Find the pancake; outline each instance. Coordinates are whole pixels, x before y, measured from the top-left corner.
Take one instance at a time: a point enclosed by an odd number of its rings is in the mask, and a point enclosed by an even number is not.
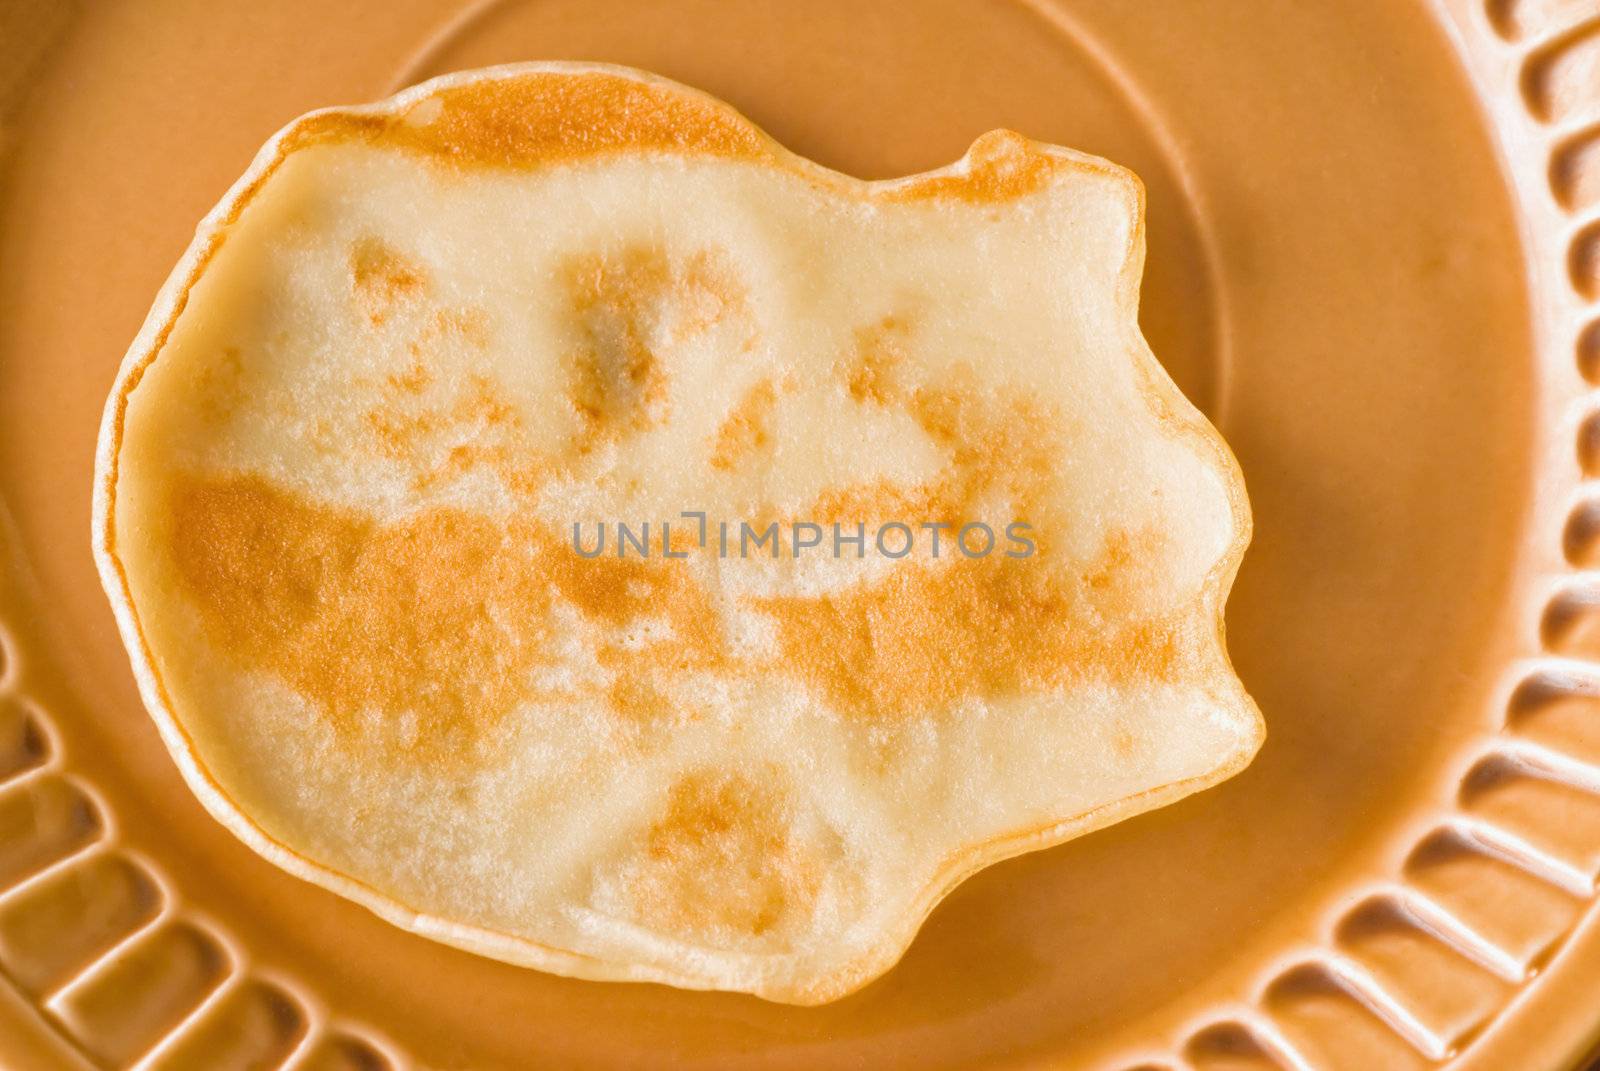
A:
[[[599,65],[531,64],[446,76],[375,105],[307,114],[276,135],[200,228],[123,362],[102,425],[95,480],[95,555],[147,706],[185,778],[210,812],[263,857],[416,933],[499,959],[586,979],[654,981],[804,1004],[836,999],[890,968],[935,903],[972,871],[1173,801],[1240,771],[1263,740],[1262,720],[1228,663],[1221,613],[1251,525],[1242,479],[1227,446],[1155,362],[1135,322],[1144,251],[1142,186],[1130,172],[1098,159],[996,130],[947,168],[895,181],[859,182],[789,154],[725,104],[649,74]]]

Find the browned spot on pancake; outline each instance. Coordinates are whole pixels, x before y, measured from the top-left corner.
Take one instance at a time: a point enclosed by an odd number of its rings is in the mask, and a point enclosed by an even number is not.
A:
[[[481,466],[493,467],[507,487],[537,486],[531,474],[536,468],[522,442],[520,413],[493,378],[478,372],[441,378],[437,369],[445,364],[447,350],[485,351],[490,342],[489,319],[481,308],[437,308],[406,336],[397,357],[406,363],[382,377],[379,399],[360,415],[375,453],[411,468],[413,487],[420,491],[464,475]],[[358,290],[375,303],[373,323],[382,323],[397,296],[421,287],[421,273],[409,268],[394,269],[392,251],[374,252],[371,241],[356,246],[370,262],[356,273]],[[358,389],[368,389],[364,379]]]
[[[1005,557],[1004,526],[1010,519],[1029,516],[1042,502],[1055,464],[1067,448],[1067,430],[1057,416],[1020,394],[995,396],[979,390],[969,369],[956,368],[942,384],[911,389],[903,401],[929,438],[948,450],[950,462],[934,480],[916,485],[879,481],[828,491],[799,514],[826,523],[866,522],[869,529],[888,521],[945,523],[940,561],[907,562],[882,579],[817,598],[780,597],[755,600],[778,624],[785,669],[838,707],[865,716],[903,716],[944,709],[961,700],[1031,692],[1089,679],[1121,684],[1141,679],[1173,680],[1190,670],[1191,645],[1181,633],[1180,620],[1142,619],[1123,585],[1147,553],[1157,552],[1157,533],[1112,533],[1091,562],[1077,563],[1054,551],[1047,530],[1030,533],[1039,550],[1028,558]],[[965,558],[955,546],[960,525],[984,519],[982,504],[1004,502],[1007,514],[988,517],[997,545],[987,557]]]
[[[478,349],[487,348],[490,342],[490,329],[488,313],[481,307],[468,307],[456,308],[444,307],[437,310],[430,326],[435,337],[460,339],[468,345]]]
[[[680,337],[687,337],[719,323],[727,317],[748,312],[748,294],[743,282],[726,253],[717,248],[709,247],[695,251],[682,266],[676,298],[681,302],[677,332]]]
[[[944,710],[962,699],[1023,694],[1094,679],[1117,685],[1140,681],[1171,681],[1185,671],[1187,645],[1177,624],[1159,621],[1103,622],[1066,582],[1046,574],[1036,561],[991,557],[896,569],[883,580],[819,598],[766,598],[758,604],[778,621],[786,670],[829,698],[834,706],[861,716],[906,717]]]
[[[438,414],[432,410],[413,412],[393,406],[381,405],[368,410],[363,416],[364,423],[375,438],[378,452],[394,460],[411,461],[417,451],[419,439],[436,431],[441,422]]]
[[[383,377],[379,399],[361,414],[362,424],[370,436],[370,447],[378,454],[412,469],[412,486],[421,492],[484,466],[493,470],[506,488],[520,494],[534,493],[548,475],[552,465],[528,445],[522,414],[495,379],[482,373],[469,373],[442,383],[429,365],[430,348],[442,334],[465,333],[470,341],[481,328],[481,315],[455,313],[437,316],[428,330],[408,344],[409,364]]]
[[[488,427],[498,427],[520,424],[520,413],[516,406],[507,399],[494,379],[486,375],[474,373],[468,376],[470,391],[457,399],[453,411],[454,418],[461,422],[476,422]]]
[[[584,348],[572,356],[572,402],[592,426],[641,429],[661,420],[666,397],[665,373],[651,343],[659,310],[659,297],[671,287],[671,274],[665,256],[654,250],[631,248],[617,259],[595,254],[576,258],[569,266],[568,288],[584,341]]]
[[[566,285],[582,345],[569,359],[572,403],[587,422],[590,437],[643,430],[665,420],[670,357],[674,346],[743,308],[745,294],[721,257],[707,250],[675,262],[658,248],[634,245],[615,253],[592,253],[575,256],[565,266]]]
[[[421,266],[405,257],[379,238],[367,237],[354,243],[349,254],[349,260],[353,289],[365,308],[369,320],[376,325],[382,323],[399,300],[422,291],[426,285],[426,276]]]
[[[730,939],[761,935],[801,923],[812,910],[819,887],[819,868],[793,833],[793,803],[774,769],[761,778],[710,771],[686,776],[672,785],[664,812],[649,831],[630,888],[638,917],[653,929]]]
[[[975,382],[976,377],[967,366],[954,370],[949,383],[921,387],[914,392],[908,402],[908,408],[924,432],[936,442],[953,450],[956,467],[971,467],[998,453],[1002,444],[994,441],[993,436],[1007,432],[1004,422],[1011,416],[1036,428],[1042,423],[1032,416],[1036,411],[1020,396],[1011,403],[1012,413],[997,413],[996,408],[980,391]],[[1018,435],[1012,433],[1007,439],[1020,447],[1027,448]],[[1031,450],[1037,453],[1038,446],[1034,445]]]
[[[418,358],[402,372],[392,373],[386,377],[386,382],[396,390],[406,394],[419,395],[434,383],[434,373]]]
[[[757,130],[728,106],[678,85],[648,82],[604,72],[573,74],[548,72],[489,79],[437,91],[399,116],[335,115],[308,119],[297,128],[293,142],[316,141],[331,134],[362,134],[378,142],[423,152],[455,162],[524,168],[554,161],[630,150],[667,151],[719,156],[760,157],[771,152]]]
[[[884,406],[900,400],[902,389],[895,372],[906,360],[907,323],[902,317],[888,316],[878,323],[855,331],[856,348],[852,361],[846,366],[846,386],[851,397],[856,401]]]
[[[587,616],[611,626],[623,626],[643,618],[664,617],[671,623],[676,639],[673,643],[679,661],[703,663],[719,645],[714,626],[715,618],[708,596],[695,581],[685,562],[677,559],[602,556],[588,560],[570,552],[551,556],[547,566],[552,583],[563,597]],[[651,551],[660,553],[658,544]]]
[[[967,154],[968,166],[963,173],[922,177],[884,191],[883,196],[890,200],[912,200],[933,197],[952,197],[975,202],[1002,202],[1027,196],[1043,188],[1066,161],[1046,153],[1024,136],[1006,129],[996,129],[983,134],[972,143]]]
[[[718,613],[709,592],[697,582],[684,560],[601,557],[587,560],[565,550],[548,557],[549,576],[559,596],[606,631],[596,643],[596,660],[612,677],[599,696],[614,714],[630,723],[644,724],[687,720],[697,715],[671,698],[671,683],[691,672],[735,673],[739,669],[730,656]],[[659,626],[650,642],[621,643],[615,636],[646,621]]]
[[[798,513],[799,517],[824,525],[840,524],[852,530],[858,522],[872,526],[893,521],[913,524],[925,522],[951,523],[960,518],[962,504],[955,492],[956,481],[947,474],[933,481],[917,484],[903,484],[884,478],[825,491]]]
[[[606,688],[606,700],[613,711],[631,721],[639,723],[659,723],[679,720],[680,711],[670,698],[658,690],[649,674],[631,666],[625,666],[616,672],[614,678]]]
[[[546,661],[552,599],[562,599],[598,625],[617,630],[646,619],[664,619],[669,631],[655,642],[627,647],[603,640],[599,661],[617,675],[618,713],[637,719],[662,714],[664,702],[651,680],[724,663],[723,644],[710,600],[680,560],[580,558],[554,533],[519,518],[506,522],[454,508],[433,508],[388,525],[356,511],[317,504],[255,476],[179,479],[172,497],[174,564],[214,643],[250,668],[274,673],[331,719],[342,732],[360,734],[365,713],[388,719],[412,714],[418,725],[412,748],[425,757],[460,753],[531,692],[529,670]]]
[[[525,692],[528,670],[543,657],[550,591],[521,534],[463,510],[433,509],[394,524],[380,524],[359,513],[311,504],[252,475],[215,480],[179,480],[172,498],[172,552],[176,568],[214,643],[249,667],[274,673],[346,733],[357,733],[368,711],[387,721],[406,714],[416,719],[414,739],[388,736],[386,742],[427,755],[454,753],[470,745]]]
[[[507,481],[513,472],[526,473],[539,468],[529,451],[520,448],[521,413],[506,400],[493,380],[480,374],[467,377],[466,389],[452,400],[423,405],[415,400],[432,384],[431,376],[417,376],[415,368],[387,382],[399,397],[379,402],[362,415],[380,455],[405,463],[416,471],[412,483],[419,491],[480,466],[493,467]],[[527,453],[520,467],[517,460]]]
[[[283,142],[285,154],[316,144],[356,140],[422,154],[449,164],[531,169],[567,161],[630,152],[656,152],[760,162],[802,177],[805,181],[865,200],[906,201],[946,197],[981,202],[1002,202],[1031,194],[1045,185],[1057,168],[1108,169],[1105,165],[1063,159],[1044,152],[1023,136],[1003,128],[983,134],[968,150],[970,166],[961,173],[913,178],[887,187],[874,186],[799,163],[774,146],[756,126],[728,105],[682,85],[636,79],[599,70],[568,73],[532,72],[440,89],[396,114],[327,113],[302,119]]]
[[[763,380],[749,389],[719,428],[714,439],[710,461],[711,467],[724,471],[731,471],[749,454],[766,449],[771,442],[770,420],[777,396],[772,380]]]
[[[993,397],[978,389],[970,369],[957,366],[941,385],[896,389],[897,403],[903,405],[930,440],[946,450],[949,461],[933,479],[912,485],[881,478],[865,483],[828,489],[796,515],[825,524],[882,523],[890,521],[959,524],[984,519],[980,506],[984,501],[1010,510],[1007,518],[988,517],[1000,529],[1007,520],[1026,517],[1047,490],[1055,464],[1067,447],[1067,428],[1062,419],[1019,392]]]
[[[1160,553],[1163,542],[1162,534],[1152,527],[1133,531],[1116,529],[1106,533],[1097,558],[1085,569],[1084,580],[1088,587],[1097,592],[1107,592],[1129,579],[1138,566]]]

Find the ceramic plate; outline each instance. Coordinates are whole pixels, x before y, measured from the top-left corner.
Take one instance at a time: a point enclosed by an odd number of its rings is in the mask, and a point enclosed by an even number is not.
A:
[[[1600,9],[1594,0],[450,0],[221,4],[198,0],[0,0],[0,1065],[17,1068],[352,1069],[991,1067],[1555,1071],[1585,1057],[1600,1017],[1600,401]],[[1256,532],[1228,610],[1231,650],[1269,725],[1269,740],[1250,770],[1178,805],[980,873],[938,908],[898,968],[850,998],[814,1009],[655,986],[584,983],[506,966],[415,938],[266,864],[209,819],[187,791],[140,704],[89,554],[90,473],[99,414],[119,359],[199,220],[280,124],[314,106],[371,100],[436,73],[517,59],[609,60],[650,69],[724,97],[797,152],[865,178],[904,174],[955,160],[976,135],[999,125],[1108,157],[1135,169],[1149,186],[1149,255],[1142,320],[1155,351],[1237,451],[1255,508]]]

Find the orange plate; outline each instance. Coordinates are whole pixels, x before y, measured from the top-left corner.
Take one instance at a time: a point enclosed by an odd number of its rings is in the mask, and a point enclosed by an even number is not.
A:
[[[1594,0],[659,0],[294,0],[249,4],[188,0],[0,1],[0,545],[0,1064],[18,1068],[358,1068],[1059,1066],[1077,1068],[1567,1068],[1591,1045],[1600,1010],[1600,412],[1586,382],[1600,377],[1600,10]],[[817,1009],[651,986],[576,982],[483,960],[409,935],[264,863],[210,820],[184,787],[141,707],[89,556],[90,469],[99,414],[118,359],[198,221],[274,129],[304,109],[370,99],[448,69],[538,58],[599,59],[647,68],[724,96],[800,154],[868,178],[950,162],[979,133],[999,125],[1110,157],[1138,170],[1150,189],[1150,251],[1143,323],[1157,353],[1233,444],[1249,482],[1258,531],[1229,608],[1232,651],[1271,728],[1267,745],[1248,772],[1182,804],[984,872],[949,897],[893,972],[852,997]]]

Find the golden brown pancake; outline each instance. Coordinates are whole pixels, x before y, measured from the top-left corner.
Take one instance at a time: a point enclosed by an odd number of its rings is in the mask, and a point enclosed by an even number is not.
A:
[[[376,105],[308,114],[279,133],[201,227],[123,363],[98,444],[94,530],[97,559],[148,707],[190,786],[216,817],[266,858],[417,933],[501,959],[580,977],[738,990],[797,1004],[833,1000],[890,968],[937,899],[974,870],[1175,800],[1241,770],[1262,742],[1261,719],[1228,664],[1222,606],[1250,532],[1242,479],[1223,441],[1164,375],[1136,327],[1144,193],[1132,174],[1104,161],[997,130],[950,167],[897,181],[860,182],[791,155],[720,101],[638,71],[593,65],[532,64],[447,76]]]

